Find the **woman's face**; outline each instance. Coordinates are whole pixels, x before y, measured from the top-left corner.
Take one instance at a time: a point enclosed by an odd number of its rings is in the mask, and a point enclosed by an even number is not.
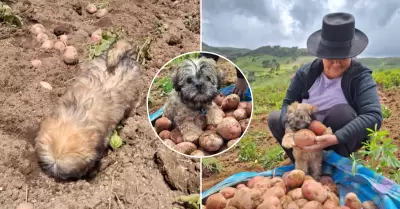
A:
[[[323,60],[324,70],[325,75],[330,79],[337,78],[343,75],[343,73],[347,70],[351,63],[351,58],[348,58],[344,59],[321,59]]]

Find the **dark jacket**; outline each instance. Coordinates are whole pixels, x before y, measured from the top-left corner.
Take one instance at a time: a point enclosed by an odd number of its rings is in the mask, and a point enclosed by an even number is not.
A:
[[[353,59],[350,66],[343,75],[341,83],[345,98],[357,113],[357,117],[339,130],[334,133],[338,140],[339,144],[345,143],[349,140],[361,140],[367,137],[368,133],[366,129],[369,128],[374,129],[376,123],[379,130],[383,121],[381,108],[376,83],[372,77],[372,70]],[[280,120],[283,126],[285,125],[286,115],[288,105],[295,101],[301,102],[304,97],[307,97],[308,91],[314,83],[317,78],[323,71],[323,64],[321,59],[317,58],[312,62],[305,65],[298,70],[293,78],[289,87],[285,98],[283,102]]]

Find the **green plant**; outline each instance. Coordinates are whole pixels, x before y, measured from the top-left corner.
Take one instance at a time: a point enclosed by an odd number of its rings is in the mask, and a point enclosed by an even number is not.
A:
[[[382,104],[381,105],[381,106],[383,118],[389,118],[391,115],[391,111],[386,105]]]
[[[199,194],[189,194],[191,195],[184,196],[180,196],[175,199],[175,201],[179,203],[185,207],[185,208],[192,209],[200,209],[200,205],[201,199]],[[177,208],[172,208],[175,209],[179,209]]]
[[[115,29],[111,29],[103,32],[101,36],[101,38],[99,42],[95,44],[91,44],[89,47],[89,58],[92,59],[98,56],[99,56],[105,51],[112,47],[113,44],[120,38],[122,31],[122,27],[118,27]]]
[[[123,141],[118,134],[116,130],[114,130],[113,134],[110,138],[110,145],[113,149],[114,150],[115,150],[120,147],[122,146],[123,142]]]
[[[263,153],[260,157],[260,158],[259,162],[262,164],[265,169],[271,169],[275,168],[278,164],[284,160],[285,154],[284,150],[279,146],[275,146],[271,148],[269,148],[267,149],[262,152]]]
[[[374,171],[379,174],[383,175],[388,173],[383,173],[389,169],[394,169],[398,170],[400,167],[400,162],[397,158],[395,154],[398,149],[391,138],[386,138],[389,132],[384,130],[377,131],[377,125],[375,125],[375,130],[368,128],[367,130],[369,133],[370,141],[364,142],[362,147],[356,154],[352,153],[351,157],[353,161],[353,175],[356,171],[356,163],[360,163]],[[361,157],[358,156],[361,155]]]
[[[108,7],[109,7],[109,3],[107,2],[103,2],[101,3],[97,3],[95,4],[97,8],[98,9],[102,9]]]
[[[0,22],[3,22],[7,24],[8,25],[17,27],[21,28],[23,25],[22,18],[15,14],[13,12],[11,8],[11,7],[0,2]]]
[[[222,166],[219,160],[213,157],[208,157],[210,158],[204,158],[202,159],[202,163],[203,169],[208,169],[209,171],[213,171],[220,172],[222,170]]]
[[[173,85],[171,79],[172,78],[166,77],[162,77],[162,78],[155,80],[155,83],[160,87],[163,89],[163,94],[169,94],[173,89]]]
[[[246,136],[242,138],[239,143],[239,150],[240,148],[239,155],[239,160],[244,161],[253,161],[257,160],[257,146],[252,137],[250,136]]]

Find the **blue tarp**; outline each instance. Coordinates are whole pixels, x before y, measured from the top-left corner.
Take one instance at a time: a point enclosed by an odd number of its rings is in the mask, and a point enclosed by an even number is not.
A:
[[[151,114],[150,115],[150,121],[154,122],[157,118],[161,117],[163,113],[163,108],[160,108],[155,112]],[[230,85],[230,86],[225,87],[219,90],[222,94],[227,95],[231,94],[234,88],[234,85]],[[250,89],[248,88],[245,93],[242,99],[242,101],[252,101],[252,97]]]
[[[371,200],[375,202],[380,209],[400,209],[400,186],[391,180],[381,175],[377,174],[371,170],[361,165],[357,165],[357,171],[353,177],[352,172],[352,160],[348,158],[343,157],[332,151],[325,151],[323,168],[324,174],[330,174],[338,186],[341,205],[343,205],[345,195],[350,192],[354,192],[362,202],[364,201]],[[242,182],[247,181],[255,176],[281,176],[286,172],[294,169],[294,165],[279,167],[273,170],[262,172],[243,172],[235,174],[229,177],[201,194],[204,201],[208,196],[217,192],[225,187],[234,186]]]

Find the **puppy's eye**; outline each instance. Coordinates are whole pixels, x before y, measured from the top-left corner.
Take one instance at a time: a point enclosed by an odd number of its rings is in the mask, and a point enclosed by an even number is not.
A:
[[[206,79],[209,81],[211,81],[211,78],[208,76],[206,76]]]
[[[192,83],[192,79],[190,78],[188,78],[187,81],[187,83],[190,83],[188,84]]]

